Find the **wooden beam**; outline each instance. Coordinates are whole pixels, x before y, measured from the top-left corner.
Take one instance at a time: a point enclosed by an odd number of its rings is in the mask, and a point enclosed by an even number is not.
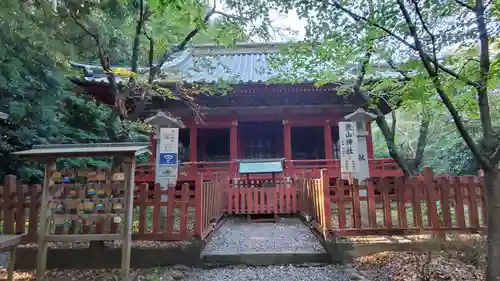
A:
[[[324,126],[324,135],[325,155],[325,159],[332,159],[333,157],[333,147],[331,129],[331,125],[330,120],[326,120]]]
[[[52,175],[55,170],[56,172],[56,163],[55,159],[50,159],[48,163],[46,164],[45,169],[44,181],[42,189],[42,194],[40,210],[40,217],[38,233],[38,247],[37,256],[36,275],[38,279],[42,279],[44,277],[46,269],[47,259],[48,242],[45,238],[50,232],[50,228],[47,224],[48,212],[49,197],[50,195],[49,191],[49,187],[53,185],[53,180]]]
[[[291,128],[290,124],[288,120],[283,120],[283,128],[284,144],[283,149],[284,147],[284,158],[287,160],[291,160],[292,158],[291,138]]]
[[[59,235],[55,234],[57,235],[46,235],[45,237],[45,241],[49,241],[52,242],[54,241],[63,242],[88,241],[103,241],[118,240],[122,240],[122,234],[63,234]]]
[[[133,206],[134,192],[135,160],[135,155],[128,155],[124,160],[125,184],[125,212],[124,216],[123,237],[122,255],[121,268],[123,280],[127,280],[129,275],[131,254],[132,234]]]

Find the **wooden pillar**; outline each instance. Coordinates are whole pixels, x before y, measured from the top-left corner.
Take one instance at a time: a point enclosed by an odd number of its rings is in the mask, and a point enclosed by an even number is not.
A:
[[[283,127],[284,143],[284,147],[283,145],[284,151],[284,158],[287,160],[292,160],[292,156],[291,139],[291,128],[290,124],[288,120],[283,120]]]
[[[130,268],[132,232],[133,210],[134,190],[135,178],[134,180],[135,172],[135,153],[134,155],[130,155],[124,159],[124,164],[125,180],[125,207],[123,231],[123,238],[122,255],[121,268],[123,280],[128,280]]]
[[[230,159],[231,161],[235,161],[237,159],[238,155],[238,143],[237,126],[238,122],[237,121],[233,121],[231,124],[230,131]]]
[[[326,120],[324,126],[324,139],[325,151],[325,159],[332,159],[333,157],[333,146],[332,142],[331,125],[330,120]]]
[[[37,258],[36,273],[37,279],[41,279],[44,277],[46,269],[47,259],[48,243],[45,239],[46,235],[48,235],[50,231],[50,227],[48,223],[48,214],[47,210],[50,196],[49,187],[53,185],[53,180],[52,175],[56,170],[56,163],[55,159],[50,159],[50,162],[47,163],[45,167],[44,183],[42,187],[42,196],[40,204],[40,218],[38,232],[38,245]]]
[[[237,124],[238,126],[238,121],[234,121],[231,123],[230,130],[230,161],[236,161],[238,157],[238,129]],[[231,172],[233,175],[236,174],[236,163],[232,163],[231,166]]]
[[[151,163],[155,163],[156,159],[157,149],[157,142],[156,135],[155,133],[151,133],[150,137],[151,149],[151,153],[152,153],[149,158],[149,162]]]
[[[189,161],[192,162],[196,162],[197,160],[197,156],[198,134],[198,130],[197,125],[198,124],[194,123],[190,126],[190,141],[189,154],[190,158]]]
[[[374,157],[374,153],[373,142],[371,126],[371,122],[367,122],[366,125],[366,127],[368,134],[366,138],[367,150],[367,158],[369,159],[373,159]]]

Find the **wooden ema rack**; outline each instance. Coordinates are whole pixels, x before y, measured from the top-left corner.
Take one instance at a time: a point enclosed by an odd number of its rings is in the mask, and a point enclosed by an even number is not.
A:
[[[124,276],[128,276],[130,249],[130,228],[132,216],[133,192],[133,179],[120,172],[104,171],[79,171],[59,172],[46,172],[44,187],[42,193],[40,224],[38,234],[39,251],[37,255],[37,276],[43,277],[46,267],[48,242],[102,241],[113,240],[123,241],[122,266],[122,272]]]
[[[122,235],[120,229],[120,225],[123,219],[125,199],[124,197],[125,193],[123,180],[124,178],[123,173],[113,173],[110,178],[106,178],[106,172],[77,172],[73,174],[68,174],[59,172],[55,172],[51,175],[55,183],[49,187],[49,193],[47,198],[49,215],[47,222],[50,226],[49,230],[49,234],[45,235],[45,241],[71,241],[82,240],[91,241],[114,240],[122,240]],[[55,234],[50,234],[50,230],[54,230]]]

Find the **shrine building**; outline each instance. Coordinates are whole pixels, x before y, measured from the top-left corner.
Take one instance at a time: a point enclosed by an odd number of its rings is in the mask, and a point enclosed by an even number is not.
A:
[[[269,179],[271,173],[279,173],[285,177],[292,177],[298,172],[307,171],[317,175],[322,168],[327,168],[331,179],[341,177],[340,149],[341,131],[339,121],[356,121],[356,150],[361,178],[403,175],[396,163],[391,158],[374,159],[371,125],[374,115],[370,113],[365,97],[353,95],[339,95],[336,90],[342,83],[332,83],[317,87],[312,80],[298,83],[269,83],[270,79],[278,75],[280,71],[270,68],[269,57],[279,54],[280,46],[275,44],[256,44],[244,43],[230,49],[211,45],[194,45],[182,52],[162,67],[162,76],[168,77],[158,83],[177,91],[181,85],[192,85],[197,84],[212,85],[215,90],[219,81],[228,81],[230,87],[227,94],[222,90],[196,96],[195,101],[201,106],[204,119],[198,122],[194,117],[193,110],[182,101],[155,97],[147,104],[136,105],[132,100],[128,105],[140,108],[139,117],[144,120],[162,111],[180,120],[179,139],[179,183],[192,181],[199,172],[209,179],[216,172],[223,172],[237,178],[246,173],[246,178],[260,180]],[[70,77],[71,81],[79,86],[79,91],[94,97],[97,101],[106,104],[114,104],[113,95],[109,92],[107,77],[99,66],[74,63],[73,67],[83,69],[84,77]],[[136,170],[136,182],[154,182],[156,149],[152,149],[153,154],[149,164],[138,166]],[[382,101],[377,105],[383,113],[390,113],[390,107]],[[152,146],[156,147],[156,138],[151,136]],[[117,77],[119,84],[125,80]]]

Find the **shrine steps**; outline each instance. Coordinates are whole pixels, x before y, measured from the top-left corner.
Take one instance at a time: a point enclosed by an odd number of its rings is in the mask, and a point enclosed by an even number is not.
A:
[[[278,219],[276,223],[249,221],[243,218],[238,219],[234,218],[229,218],[213,235],[211,239],[207,243],[201,255],[202,260],[206,266],[213,266],[236,265],[240,264],[256,266],[279,264],[330,263],[331,258],[318,239],[307,226],[302,223],[299,218],[281,218],[273,216],[270,218],[264,218],[266,221]]]

